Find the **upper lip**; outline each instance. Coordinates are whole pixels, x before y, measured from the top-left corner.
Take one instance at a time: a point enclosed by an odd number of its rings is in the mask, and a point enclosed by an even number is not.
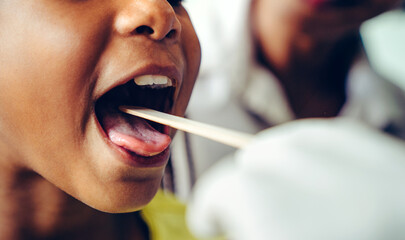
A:
[[[100,95],[95,98],[98,99],[105,94],[111,90],[116,87],[124,84],[130,81],[139,76],[148,75],[160,75],[169,77],[172,81],[173,87],[175,87],[175,89],[178,89],[178,86],[182,78],[182,76],[180,72],[176,66],[172,65],[165,65],[167,66],[151,64],[135,70],[123,75],[120,79],[116,80],[111,86],[103,91]]]

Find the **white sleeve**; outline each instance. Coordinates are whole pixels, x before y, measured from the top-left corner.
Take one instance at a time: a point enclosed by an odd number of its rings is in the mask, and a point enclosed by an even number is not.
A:
[[[370,240],[405,239],[405,190],[403,186],[405,179],[405,143],[350,120],[339,119],[335,120],[302,120],[269,129],[259,134],[251,145],[237,153],[233,161],[228,161],[226,165],[215,167],[205,176],[196,185],[193,200],[190,204],[188,215],[190,227],[196,234],[202,235],[225,234],[231,239],[318,240],[322,239],[335,240]]]

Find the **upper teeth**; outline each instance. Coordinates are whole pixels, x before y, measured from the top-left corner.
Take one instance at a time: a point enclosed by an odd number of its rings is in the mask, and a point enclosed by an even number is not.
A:
[[[134,80],[135,83],[140,86],[148,86],[161,88],[165,87],[172,86],[172,80],[166,76],[158,75],[145,75],[137,77]]]

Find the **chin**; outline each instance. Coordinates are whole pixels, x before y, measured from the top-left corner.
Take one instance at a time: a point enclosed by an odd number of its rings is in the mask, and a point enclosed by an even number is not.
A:
[[[141,183],[124,184],[129,186],[112,187],[112,189],[105,194],[96,197],[90,196],[88,201],[84,200],[83,202],[89,206],[100,211],[108,213],[126,213],[138,211],[147,205],[153,198],[159,189],[161,180],[157,179],[158,180],[149,180],[145,182]]]

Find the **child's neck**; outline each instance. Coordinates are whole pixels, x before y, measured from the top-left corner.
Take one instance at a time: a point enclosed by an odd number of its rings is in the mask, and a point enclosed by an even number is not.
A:
[[[124,239],[146,239],[144,233],[141,228],[142,222],[137,214],[125,214],[121,215],[104,213],[93,209],[71,197],[37,174],[30,171],[20,170],[13,173],[9,171],[5,172],[0,172],[0,235],[5,239],[41,239],[48,238],[57,239],[62,236],[74,239],[120,239],[124,232],[134,237],[127,237]]]

